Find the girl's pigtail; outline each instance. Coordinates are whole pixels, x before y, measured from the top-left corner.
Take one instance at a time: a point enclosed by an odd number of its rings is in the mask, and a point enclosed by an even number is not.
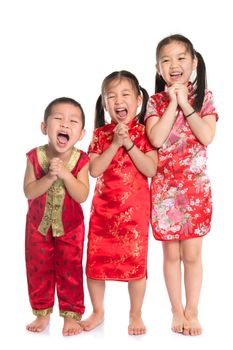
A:
[[[156,73],[155,82],[155,93],[157,93],[161,92],[165,90],[165,86],[166,84],[164,80],[160,74],[158,73]]]
[[[97,128],[98,128],[105,125],[106,123],[105,118],[105,114],[102,102],[102,95],[100,95],[97,100],[96,104],[95,113],[95,118],[94,127]]]
[[[144,124],[144,119],[146,112],[147,103],[149,98],[149,96],[146,90],[140,86],[139,87],[140,91],[142,92],[142,96],[143,96],[141,109],[139,114],[138,115],[138,121],[142,124]]]
[[[195,111],[200,111],[200,110],[202,107],[205,95],[205,90],[207,86],[206,70],[205,63],[200,53],[199,53],[195,51],[195,56],[196,56],[198,60],[197,69],[196,68],[197,73],[194,85],[196,85],[195,90],[195,96],[194,103],[193,108],[194,106]]]

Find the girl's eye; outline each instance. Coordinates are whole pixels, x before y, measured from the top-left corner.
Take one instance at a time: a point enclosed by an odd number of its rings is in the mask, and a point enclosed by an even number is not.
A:
[[[111,95],[107,96],[107,99],[110,99],[114,98],[114,95]]]
[[[71,120],[72,123],[74,123],[78,124],[78,121],[76,120]]]
[[[60,117],[54,117],[54,119],[59,120],[63,119]]]

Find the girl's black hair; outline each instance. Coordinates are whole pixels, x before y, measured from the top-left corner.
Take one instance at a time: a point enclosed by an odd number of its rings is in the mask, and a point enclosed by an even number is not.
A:
[[[80,103],[73,99],[68,97],[60,97],[50,102],[48,106],[46,108],[44,112],[44,122],[46,123],[50,114],[51,114],[52,110],[52,109],[55,105],[63,103],[70,104],[74,106],[79,108],[81,112],[82,126],[83,129],[85,125],[85,115],[82,107]]]
[[[132,85],[138,95],[142,94],[143,98],[142,105],[140,112],[136,117],[140,123],[144,124],[144,118],[146,110],[146,107],[149,96],[146,90],[140,86],[138,80],[135,75],[130,72],[125,70],[120,70],[122,71],[117,71],[113,72],[106,77],[105,78],[102,83],[101,90],[101,94],[98,98],[96,103],[95,114],[95,128],[99,128],[107,123],[105,119],[104,100],[104,98],[105,92],[107,88],[112,81],[117,80],[127,79]]]
[[[161,49],[165,46],[175,41],[180,42],[184,44],[194,60],[195,56],[198,61],[196,72],[196,77],[193,83],[194,87],[194,102],[193,106],[196,111],[200,111],[203,103],[205,94],[205,90],[207,86],[206,71],[205,63],[200,53],[194,50],[193,45],[190,40],[182,35],[178,34],[174,34],[167,37],[161,40],[157,46],[156,51],[156,58],[157,62],[158,62]],[[155,93],[159,92],[164,91],[166,83],[162,77],[162,76],[156,73],[155,82]]]

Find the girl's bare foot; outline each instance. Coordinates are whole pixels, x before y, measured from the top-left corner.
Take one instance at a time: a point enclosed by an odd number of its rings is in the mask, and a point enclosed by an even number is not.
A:
[[[202,328],[199,322],[197,317],[187,317],[186,315],[186,322],[184,326],[183,334],[186,335],[196,336],[201,334],[202,332]]]
[[[146,333],[146,328],[141,317],[141,316],[136,317],[131,315],[130,317],[128,329],[128,334],[131,335],[141,335]]]
[[[35,332],[41,332],[46,329],[46,328],[48,325],[50,320],[50,316],[48,315],[46,316],[37,316],[37,318],[31,323],[26,326],[26,328],[28,331]]]
[[[184,327],[186,320],[184,313],[173,313],[173,316],[171,328],[173,332],[179,333],[183,333]]]
[[[83,330],[85,331],[89,331],[95,328],[101,324],[104,320],[104,313],[100,312],[100,313],[93,312],[88,318],[80,323]]]
[[[71,336],[79,334],[82,330],[82,328],[79,322],[78,323],[75,319],[68,317],[64,317],[64,324],[62,332],[63,336]]]

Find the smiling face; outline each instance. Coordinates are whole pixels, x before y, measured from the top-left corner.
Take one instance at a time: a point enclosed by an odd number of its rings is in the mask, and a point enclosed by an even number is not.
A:
[[[82,116],[80,108],[71,104],[67,103],[58,103],[53,106],[46,122],[42,122],[41,127],[42,133],[48,135],[49,146],[51,151],[54,155],[66,153],[68,151],[70,151],[77,141],[81,140],[83,137],[85,132],[83,128]]]
[[[184,43],[176,41],[175,41],[163,46],[160,50],[158,57],[158,61],[156,67],[158,72],[163,78],[167,84],[169,86],[175,83],[179,83],[187,85],[193,70],[195,70],[197,66],[197,59],[192,57],[191,53],[187,49],[186,45]]]
[[[106,88],[104,92],[104,101],[105,107],[109,114],[112,120],[118,123],[120,122],[126,124],[130,122],[137,114],[137,109],[140,105],[142,100],[141,96],[137,94],[135,89],[130,81],[126,78],[119,78],[121,79],[116,79],[111,82]]]

